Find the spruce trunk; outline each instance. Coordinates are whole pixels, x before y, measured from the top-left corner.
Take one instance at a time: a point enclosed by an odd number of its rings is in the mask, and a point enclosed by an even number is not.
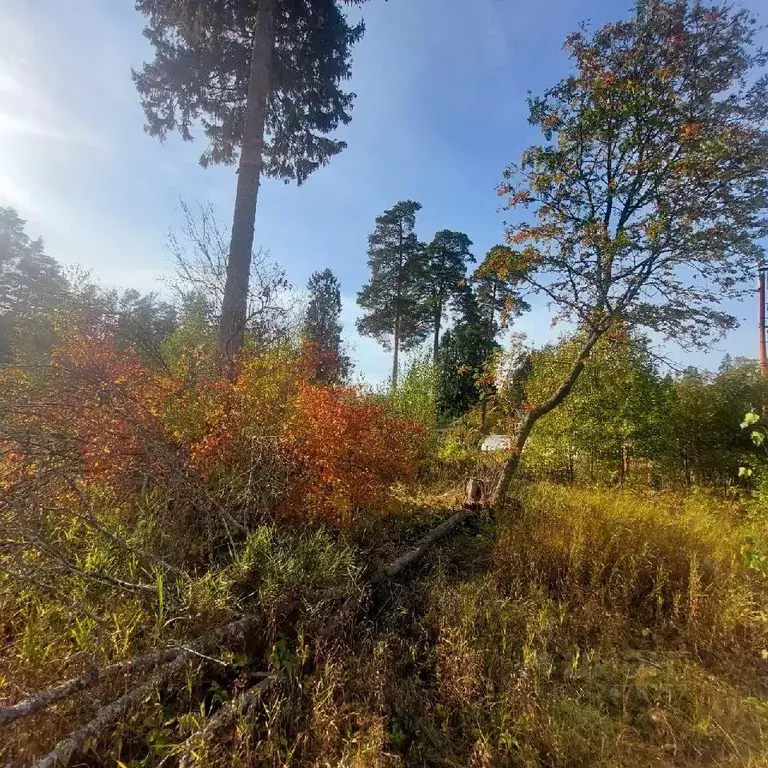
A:
[[[263,159],[263,148],[267,106],[270,86],[272,59],[275,42],[275,16],[277,0],[260,0],[254,32],[246,111],[238,172],[238,180],[225,286],[219,328],[219,348],[223,364],[232,376],[232,361],[242,348],[247,320],[248,293],[256,209]]]

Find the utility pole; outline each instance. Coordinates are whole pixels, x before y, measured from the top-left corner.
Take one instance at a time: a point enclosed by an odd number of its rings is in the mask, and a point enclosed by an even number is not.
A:
[[[758,299],[759,303],[758,322],[759,344],[758,354],[761,376],[768,379],[768,354],[766,350],[766,267],[761,261],[758,266]]]

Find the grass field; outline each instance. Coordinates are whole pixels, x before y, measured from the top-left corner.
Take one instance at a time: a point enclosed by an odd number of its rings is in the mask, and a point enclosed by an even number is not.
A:
[[[689,496],[539,485],[524,490],[518,506],[497,519],[475,518],[401,579],[371,587],[376,557],[409,539],[408,517],[401,513],[386,526],[351,533],[346,541],[320,533],[287,533],[265,526],[257,531],[230,565],[168,591],[166,613],[132,630],[77,626],[61,631],[54,605],[16,604],[6,592],[3,611],[5,632],[18,638],[5,649],[2,693],[38,688],[95,658],[114,660],[185,634],[250,610],[265,618],[263,637],[210,663],[196,659],[185,678],[161,686],[140,711],[85,751],[86,764],[157,765],[185,740],[199,765],[488,766],[766,765],[768,750],[768,644],[767,581],[761,553],[766,551],[765,522],[760,513],[700,492]],[[94,704],[88,695],[6,729],[5,756],[38,754],[63,725],[83,718]],[[275,685],[243,716],[198,738],[194,736],[213,712],[250,682],[258,669],[274,675]],[[139,597],[111,607],[115,623],[127,622]],[[425,508],[421,529],[440,507]],[[49,658],[68,659],[51,668]]]

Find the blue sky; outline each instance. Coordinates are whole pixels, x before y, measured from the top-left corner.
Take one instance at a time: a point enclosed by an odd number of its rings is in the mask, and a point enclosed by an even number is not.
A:
[[[350,88],[358,94],[352,123],[339,133],[350,147],[300,188],[269,180],[261,187],[255,242],[284,267],[292,284],[301,289],[313,270],[331,266],[343,284],[345,330],[362,374],[373,381],[386,378],[390,357],[374,342],[354,334],[355,294],[367,277],[366,240],[376,215],[400,199],[416,199],[424,205],[416,226],[423,240],[444,227],[468,232],[478,255],[503,238],[503,218],[494,189],[504,167],[536,138],[526,120],[526,92],[540,92],[568,71],[561,41],[586,18],[596,24],[628,14],[632,0],[472,0],[371,0],[363,9],[368,32],[356,51]],[[164,243],[169,230],[177,226],[179,197],[192,204],[210,201],[224,225],[230,221],[235,183],[233,167],[202,169],[197,165],[203,142],[184,143],[174,136],[163,145],[143,133],[143,117],[129,73],[152,54],[141,35],[142,19],[129,0],[0,0],[0,205],[14,205],[28,221],[29,233],[44,236],[48,252],[60,261],[85,265],[106,285],[160,290],[159,276],[170,267]],[[750,302],[732,309],[744,321],[741,328],[707,354],[686,355],[669,349],[679,360],[716,368],[723,353],[755,355],[755,306]],[[549,309],[541,301],[516,327],[536,343],[554,338]],[[749,0],[743,4],[759,12],[763,0]]]

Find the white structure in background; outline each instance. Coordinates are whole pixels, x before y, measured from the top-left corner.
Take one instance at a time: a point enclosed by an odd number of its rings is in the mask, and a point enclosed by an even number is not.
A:
[[[480,445],[480,451],[487,452],[510,451],[512,447],[511,439],[509,436],[500,434],[492,434],[483,439]]]

